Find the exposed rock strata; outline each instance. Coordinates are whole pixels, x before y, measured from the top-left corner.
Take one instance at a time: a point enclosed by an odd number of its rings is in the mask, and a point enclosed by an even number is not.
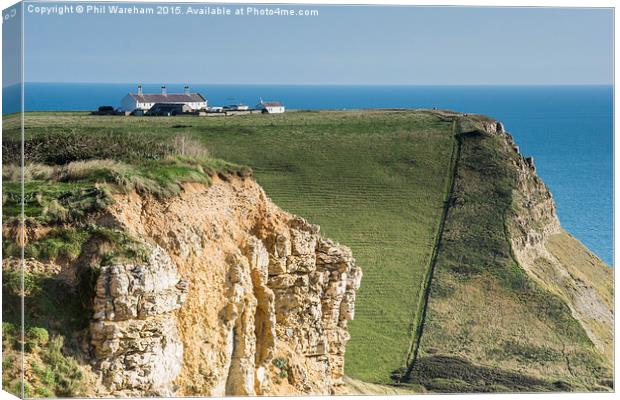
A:
[[[278,209],[253,181],[234,178],[226,182],[216,179],[210,187],[189,184],[179,196],[166,200],[130,195],[120,196],[100,222],[122,227],[137,237],[156,243],[151,262],[146,265],[111,266],[103,269],[97,285],[96,314],[91,329],[95,351],[106,384],[111,393],[198,395],[322,394],[336,393],[342,387],[345,347],[348,340],[347,321],[353,318],[355,294],[360,285],[361,273],[349,249],[322,237],[318,227]]]

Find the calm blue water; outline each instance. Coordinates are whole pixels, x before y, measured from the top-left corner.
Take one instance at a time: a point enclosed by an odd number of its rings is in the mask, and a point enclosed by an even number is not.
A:
[[[508,131],[513,134],[523,154],[534,156],[538,171],[553,193],[558,206],[558,212],[563,226],[609,264],[613,264],[613,88],[609,86],[517,87],[482,86],[478,87],[365,86],[192,85],[192,90],[202,93],[212,106],[233,103],[256,104],[260,96],[267,100],[280,100],[291,109],[326,109],[400,107],[408,108],[435,107],[489,115],[503,121]],[[100,105],[118,106],[121,98],[130,91],[135,91],[135,84],[49,84],[33,83],[26,85],[25,110],[91,110]],[[4,113],[18,111],[7,104],[7,99],[19,97],[18,89],[5,89]],[[158,92],[160,85],[144,85],[144,92]],[[182,91],[182,85],[168,85],[169,92]]]

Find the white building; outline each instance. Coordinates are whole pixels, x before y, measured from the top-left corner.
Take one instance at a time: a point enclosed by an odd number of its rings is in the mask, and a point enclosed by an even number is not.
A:
[[[280,113],[284,113],[285,112],[285,108],[283,104],[279,102],[269,101],[265,102],[261,98],[260,103],[257,104],[255,108],[261,110],[265,113],[274,114]]]
[[[186,105],[193,110],[207,109],[207,101],[200,93],[191,93],[188,86],[185,87],[184,93],[167,93],[166,87],[162,85],[161,94],[143,94],[141,85],[139,85],[137,93],[128,93],[121,101],[121,110],[127,112],[132,112],[136,110],[147,111],[157,103],[172,104],[181,104]]]

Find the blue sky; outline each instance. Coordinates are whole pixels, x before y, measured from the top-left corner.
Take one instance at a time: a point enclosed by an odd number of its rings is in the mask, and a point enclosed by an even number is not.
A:
[[[482,8],[452,8],[333,6],[284,6],[317,10],[320,15],[312,17],[125,15],[62,15],[43,16],[25,12],[25,80],[33,82],[154,82],[304,84],[424,84],[428,85],[487,84],[611,84],[613,79],[613,15],[611,9]],[[246,6],[229,4],[229,9]],[[187,5],[180,5],[184,12]]]

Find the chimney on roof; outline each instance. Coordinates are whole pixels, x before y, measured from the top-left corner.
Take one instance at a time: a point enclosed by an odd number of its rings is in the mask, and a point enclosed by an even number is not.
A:
[[[142,85],[138,85],[137,89],[137,93],[138,95],[142,95],[143,94],[142,89]]]
[[[184,88],[184,93],[188,95],[190,94],[190,88],[187,84]]]
[[[162,85],[161,88],[161,94],[163,95],[167,95],[167,89],[165,85]]]

